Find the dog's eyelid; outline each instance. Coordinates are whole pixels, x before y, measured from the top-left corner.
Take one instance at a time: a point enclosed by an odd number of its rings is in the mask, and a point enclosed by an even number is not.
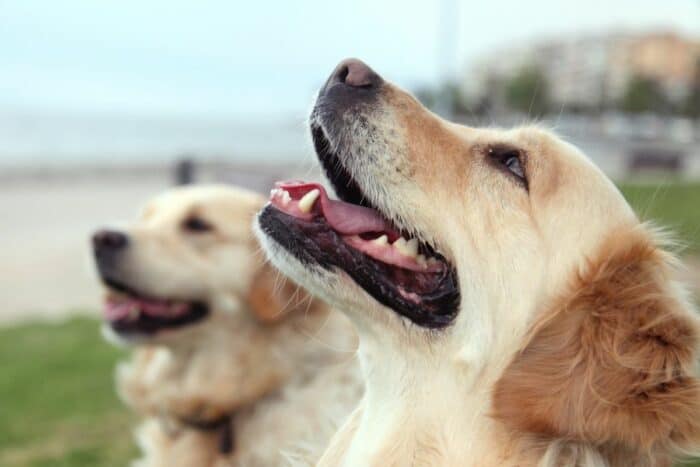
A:
[[[183,229],[189,232],[194,233],[201,233],[208,232],[213,230],[213,226],[208,222],[200,217],[195,215],[191,215],[184,220],[181,225]]]
[[[487,148],[487,154],[490,160],[507,172],[518,179],[524,184],[526,189],[528,189],[528,182],[525,169],[526,163],[526,157],[523,151],[515,147],[494,145]]]
[[[505,159],[509,157],[517,157],[522,160],[523,151],[515,147],[494,145],[487,148],[487,153],[490,157],[501,160]]]

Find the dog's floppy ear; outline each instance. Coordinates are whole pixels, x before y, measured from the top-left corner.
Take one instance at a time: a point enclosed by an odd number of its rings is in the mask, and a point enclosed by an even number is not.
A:
[[[316,301],[308,293],[288,279],[267,262],[258,271],[252,281],[247,297],[247,301],[256,318],[263,323],[276,323],[289,314],[301,309],[308,310],[316,307]]]
[[[594,444],[602,449],[614,447],[665,463],[676,450],[697,449],[700,438],[700,387],[695,368],[698,339],[698,325],[691,307],[669,277],[672,257],[657,247],[651,235],[645,228],[637,227],[612,237],[598,254],[576,278],[570,289],[534,328],[529,340],[498,381],[493,396],[494,416],[516,430],[548,439],[563,439]]]

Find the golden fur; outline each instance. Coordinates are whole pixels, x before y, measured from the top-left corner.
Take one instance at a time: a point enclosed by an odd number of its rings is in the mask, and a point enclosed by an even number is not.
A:
[[[308,267],[260,229],[259,236],[272,261],[286,274],[345,313],[354,322],[360,336],[359,354],[366,382],[365,397],[345,426],[334,436],[318,466],[553,466],[606,467],[634,465],[665,466],[700,446],[700,397],[697,378],[698,322],[693,307],[675,281],[674,258],[658,243],[655,231],[639,221],[616,187],[577,149],[543,128],[531,126],[509,130],[467,127],[448,122],[427,111],[413,97],[390,83],[383,82],[370,101],[339,114],[332,132],[323,127],[331,147],[371,203],[403,229],[435,246],[457,270],[461,295],[460,313],[446,329],[424,330],[373,299],[341,271]],[[524,184],[489,157],[494,146],[512,148],[518,154],[527,178]]]
[[[673,258],[658,248],[650,234],[641,227],[613,233],[597,254],[574,279],[570,287],[533,326],[533,334],[496,384],[493,407],[495,417],[518,431],[534,434],[545,439],[560,438],[596,446],[602,451],[625,455],[619,460],[610,459],[609,465],[671,465],[671,456],[676,450],[691,449],[700,441],[700,385],[695,375],[698,335],[697,320],[686,312],[669,279]]]
[[[152,467],[205,466],[280,466],[288,457],[313,462],[341,419],[360,397],[362,387],[353,357],[356,344],[353,331],[340,315],[329,314],[327,307],[280,277],[278,272],[263,262],[250,228],[252,216],[264,201],[257,195],[231,187],[204,186],[173,189],[150,202],[137,222],[127,229],[130,250],[123,261],[128,265],[130,287],[156,296],[207,301],[211,312],[204,320],[181,328],[161,331],[150,337],[129,338],[107,331],[111,339],[135,347],[131,361],[120,364],[117,371],[117,388],[124,402],[145,419],[137,433],[143,456],[136,465]],[[212,228],[207,234],[182,232],[183,221],[195,215]],[[222,452],[219,445],[227,438],[223,425],[229,425],[233,434],[233,451],[229,454]],[[211,424],[231,415],[231,421],[207,430],[192,426]],[[172,281],[178,283],[177,289],[167,289]]]

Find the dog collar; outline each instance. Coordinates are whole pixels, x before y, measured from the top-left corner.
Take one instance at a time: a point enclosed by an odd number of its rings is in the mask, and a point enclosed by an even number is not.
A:
[[[235,443],[233,425],[233,414],[228,414],[212,420],[205,420],[196,418],[184,417],[175,417],[175,420],[181,425],[187,428],[199,431],[208,432],[218,432],[218,449],[221,454],[228,455],[234,451],[235,447]],[[167,416],[162,422],[163,428],[165,432],[172,436],[176,435],[176,431],[172,429],[172,424]]]

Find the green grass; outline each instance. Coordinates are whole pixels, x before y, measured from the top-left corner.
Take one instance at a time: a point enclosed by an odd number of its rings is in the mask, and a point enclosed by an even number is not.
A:
[[[123,353],[103,341],[99,334],[97,321],[83,318],[71,320],[62,324],[29,324],[0,329],[0,465],[33,467],[124,466],[137,454],[132,441],[133,420],[131,416],[116,398],[113,381],[114,365]]]
[[[124,353],[103,342],[99,334],[97,321],[81,317],[59,324],[27,324],[0,329],[0,467],[40,467],[123,466],[137,455],[131,433],[136,420],[119,402],[114,392],[113,371],[116,361],[123,357]],[[651,184],[626,184],[621,184],[622,191],[642,217],[672,227],[687,246],[690,253],[700,254],[700,183],[674,183],[660,188]]]
[[[691,254],[700,254],[700,183],[683,183],[679,182],[666,184],[638,183],[623,183],[619,185],[623,193],[643,220],[654,220],[660,225],[671,228],[677,235],[679,240],[687,247],[687,252]]]

